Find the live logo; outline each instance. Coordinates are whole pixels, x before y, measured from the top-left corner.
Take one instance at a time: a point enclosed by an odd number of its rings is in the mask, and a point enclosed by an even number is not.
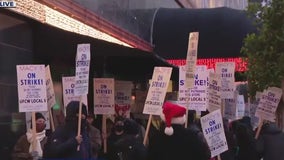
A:
[[[0,0],[0,7],[7,8],[16,7],[16,3],[13,1],[2,1]]]

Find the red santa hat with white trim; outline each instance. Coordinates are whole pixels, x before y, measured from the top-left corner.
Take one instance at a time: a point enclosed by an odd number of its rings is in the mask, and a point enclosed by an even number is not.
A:
[[[165,121],[166,127],[164,131],[166,135],[173,135],[174,131],[172,127],[172,124],[184,124],[186,120],[186,108],[173,103],[167,101],[167,102],[164,103],[162,112],[161,117],[162,120]]]

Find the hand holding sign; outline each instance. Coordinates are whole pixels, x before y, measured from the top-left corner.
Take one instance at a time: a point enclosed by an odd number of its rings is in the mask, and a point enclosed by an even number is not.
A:
[[[76,70],[75,83],[75,87],[74,94],[80,96],[79,117],[78,115],[78,134],[77,134],[79,137],[81,130],[81,122],[82,104],[82,96],[88,94],[88,90],[89,86],[88,87],[89,77],[90,59],[90,44],[78,44],[77,48],[76,61]],[[78,151],[79,149],[79,144],[77,149]]]

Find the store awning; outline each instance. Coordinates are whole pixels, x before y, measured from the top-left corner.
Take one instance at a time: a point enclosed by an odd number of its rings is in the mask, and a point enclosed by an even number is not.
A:
[[[99,77],[107,75],[113,75],[116,79],[136,81],[144,81],[152,78],[152,74],[155,66],[160,66],[173,67],[172,79],[178,79],[178,68],[170,64],[156,54],[133,48],[130,48],[112,43],[100,40],[87,36],[81,35],[39,23],[35,23],[34,26],[35,58],[44,63],[50,64],[52,69],[59,74],[70,74],[72,67],[74,73],[75,60],[77,44],[84,43],[91,43],[91,62],[90,75]]]
[[[152,34],[154,50],[158,55],[166,59],[185,59],[186,57],[188,45],[188,36],[190,32],[199,32],[199,37],[198,58],[213,58],[240,57],[241,55],[240,51],[243,44],[243,41],[247,34],[256,32],[256,28],[243,10],[239,10],[223,7],[219,8],[195,9],[187,9],[183,8],[177,9],[172,9],[162,8],[158,9],[153,23]]]

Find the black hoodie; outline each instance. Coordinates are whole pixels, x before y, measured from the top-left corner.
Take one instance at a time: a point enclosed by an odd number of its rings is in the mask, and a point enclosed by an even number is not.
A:
[[[64,126],[58,126],[56,129],[48,139],[43,152],[43,157],[46,158],[62,158],[66,159],[70,158],[83,159],[87,159],[91,158],[92,153],[91,152],[90,142],[87,134],[86,127],[86,119],[82,119],[82,123],[81,134],[83,138],[83,142],[80,145],[80,149],[78,152],[77,149],[78,144],[75,138],[77,136],[78,124],[78,116],[76,116],[79,112],[79,102],[77,101],[72,101],[67,105],[66,112],[66,116],[65,120],[66,122]],[[86,105],[82,104],[82,114],[87,115],[87,112]]]
[[[66,116],[65,120],[66,124],[66,127],[70,128],[77,129],[78,123],[78,118],[77,114],[79,113],[79,101],[72,101],[67,105],[66,110]],[[87,107],[86,105],[82,103],[82,114],[86,116],[84,117],[87,117]],[[81,129],[85,128],[87,125],[86,118],[81,120]]]

